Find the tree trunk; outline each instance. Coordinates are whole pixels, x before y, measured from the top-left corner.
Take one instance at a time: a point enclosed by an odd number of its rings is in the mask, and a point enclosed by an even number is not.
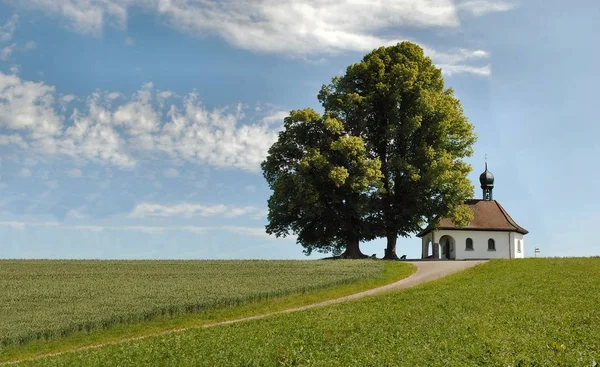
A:
[[[389,260],[397,260],[399,259],[396,253],[396,249],[397,237],[394,233],[394,235],[388,235],[387,238],[387,247],[385,251],[384,258],[384,259]]]
[[[348,238],[346,242],[346,248],[345,252],[341,255],[340,254],[340,258],[351,259],[356,259],[367,258],[368,256],[364,254],[360,251],[359,244],[359,239],[355,236],[351,236],[353,237]]]

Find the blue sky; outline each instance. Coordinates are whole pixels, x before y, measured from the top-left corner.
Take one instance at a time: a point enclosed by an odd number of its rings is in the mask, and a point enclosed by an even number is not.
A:
[[[404,40],[417,41],[443,70],[447,86],[454,88],[478,134],[471,177],[477,197],[481,197],[477,179],[482,170],[485,153],[496,179],[495,197],[530,234],[525,237],[526,255],[531,256],[536,246],[547,256],[577,256],[600,255],[595,228],[600,221],[596,188],[600,187],[598,101],[600,50],[596,45],[599,32],[600,6],[596,0],[563,2],[490,0],[356,1],[257,0],[253,2],[172,0],[38,0],[26,1],[0,0],[0,258],[305,258],[294,239],[274,239],[265,234],[266,202],[270,194],[259,167],[290,109],[309,107],[321,110],[316,97],[319,87],[374,48]],[[397,253],[420,257],[420,240],[400,239]],[[362,244],[363,253],[383,255],[384,240]]]

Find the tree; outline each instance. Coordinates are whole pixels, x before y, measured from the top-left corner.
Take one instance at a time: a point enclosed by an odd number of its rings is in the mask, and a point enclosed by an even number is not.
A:
[[[342,122],[328,115],[322,116],[313,110],[305,109],[292,112],[284,121],[284,130],[279,133],[278,139],[269,150],[267,158],[262,164],[263,174],[273,192],[268,202],[268,217],[269,223],[266,227],[267,233],[274,234],[278,237],[284,237],[292,233],[297,235],[297,242],[305,248],[305,253],[309,255],[312,251],[342,253],[342,257],[355,258],[364,257],[359,248],[360,241],[375,239],[374,234],[370,232],[371,226],[365,216],[366,208],[372,197],[377,194],[381,187],[381,166],[378,158],[368,158],[366,148],[362,138],[348,134]]]
[[[467,176],[472,167],[462,160],[473,154],[472,146],[476,139],[472,126],[465,117],[459,100],[454,97],[452,89],[445,88],[441,72],[423,52],[419,46],[409,42],[403,42],[393,46],[379,48],[366,55],[361,62],[348,66],[345,76],[333,78],[331,84],[323,86],[318,97],[328,115],[342,122],[351,135],[364,138],[370,159],[380,159],[383,189],[372,197],[374,209],[369,221],[374,225],[371,229],[387,239],[386,258],[396,258],[396,236],[407,236],[420,230],[425,221],[434,221],[440,217],[450,217],[459,225],[466,225],[473,215],[463,203],[465,199],[473,196],[473,188]]]

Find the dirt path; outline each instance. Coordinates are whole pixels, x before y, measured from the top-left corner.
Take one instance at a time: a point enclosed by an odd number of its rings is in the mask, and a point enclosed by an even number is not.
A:
[[[59,352],[40,355],[30,358],[10,362],[0,363],[0,366],[16,364],[27,361],[35,360],[64,354],[68,353],[101,348],[105,346],[140,340],[152,337],[185,331],[191,329],[205,328],[267,318],[277,315],[301,311],[329,305],[363,297],[377,294],[392,290],[408,288],[420,284],[428,282],[477,265],[486,262],[486,260],[475,260],[473,261],[415,261],[410,263],[417,267],[417,271],[412,275],[394,283],[365,291],[331,300],[316,303],[308,305],[270,313],[259,315],[224,321],[192,327],[173,329],[158,333],[150,334],[138,337],[124,339],[109,343],[92,345]]]
[[[472,267],[481,263],[486,262],[485,260],[478,260],[474,261],[415,261],[410,263],[417,267],[417,271],[412,275],[394,283],[339,298],[308,305],[277,312],[270,314],[257,316],[256,318],[263,318],[277,314],[295,312],[342,302],[376,294],[392,290],[407,288],[443,277],[462,270]],[[232,323],[245,320],[242,319],[222,323]]]

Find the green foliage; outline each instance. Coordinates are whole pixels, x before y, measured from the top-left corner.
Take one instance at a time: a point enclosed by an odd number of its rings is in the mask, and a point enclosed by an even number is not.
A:
[[[370,157],[379,159],[381,163],[383,190],[379,190],[378,202],[374,204],[375,223],[380,236],[407,236],[420,230],[423,222],[439,217],[449,217],[461,222],[470,220],[468,212],[460,208],[464,200],[473,196],[473,188],[467,176],[472,168],[461,159],[473,155],[472,145],[475,141],[473,127],[465,116],[459,100],[455,98],[451,89],[445,88],[441,72],[423,52],[419,46],[409,42],[403,42],[394,46],[378,48],[365,56],[361,62],[348,66],[345,76],[333,78],[331,84],[322,87],[318,97],[328,115],[342,122],[351,135],[363,137]]]
[[[339,134],[343,131],[343,125],[339,120],[332,118],[329,116],[327,116],[324,121],[325,128],[332,133]]]
[[[458,227],[466,227],[473,218],[473,213],[471,209],[467,205],[463,204],[456,207],[451,210],[453,211],[449,213],[449,217],[453,218],[454,224]]]
[[[590,366],[600,358],[600,258],[590,259],[550,259],[496,260],[434,282],[405,290],[312,310],[214,328],[193,330],[45,359],[24,365],[56,366],[73,365],[83,366],[112,365],[174,366],[179,365],[210,366],[274,366],[278,365],[325,366]]]
[[[382,264],[374,261],[353,262],[339,261],[8,261],[0,260],[0,356],[3,345],[19,344],[38,339],[49,339],[61,337],[76,331],[86,331],[105,328],[119,323],[147,321],[156,317],[177,315],[238,304],[332,286],[378,275],[382,270]]]
[[[284,130],[280,132],[278,140],[269,150],[268,156],[262,165],[264,175],[273,192],[268,203],[269,208],[267,233],[285,237],[293,233],[297,235],[297,242],[303,246],[307,255],[314,251],[340,253],[345,247],[349,240],[374,239],[363,219],[369,199],[380,187],[381,172],[379,159],[368,158],[364,143],[360,137],[348,135],[344,123],[328,115],[324,117],[310,109],[296,111],[291,111],[290,116],[284,120]]]
[[[473,154],[472,146],[476,139],[473,129],[452,90],[445,88],[441,72],[415,43],[403,42],[393,46],[379,48],[366,55],[361,62],[349,66],[345,75],[333,78],[331,83],[322,87],[317,97],[325,109],[325,117],[310,109],[292,111],[284,123],[284,130],[269,151],[269,156],[262,166],[265,177],[273,192],[269,205],[268,233],[283,237],[295,232],[308,255],[313,251],[340,253],[344,245],[383,236],[388,237],[388,253],[394,252],[397,235],[407,236],[420,230],[424,222],[447,216],[459,223],[467,223],[473,216],[461,207],[465,200],[473,196],[473,188],[467,177],[472,168],[462,160]]]

